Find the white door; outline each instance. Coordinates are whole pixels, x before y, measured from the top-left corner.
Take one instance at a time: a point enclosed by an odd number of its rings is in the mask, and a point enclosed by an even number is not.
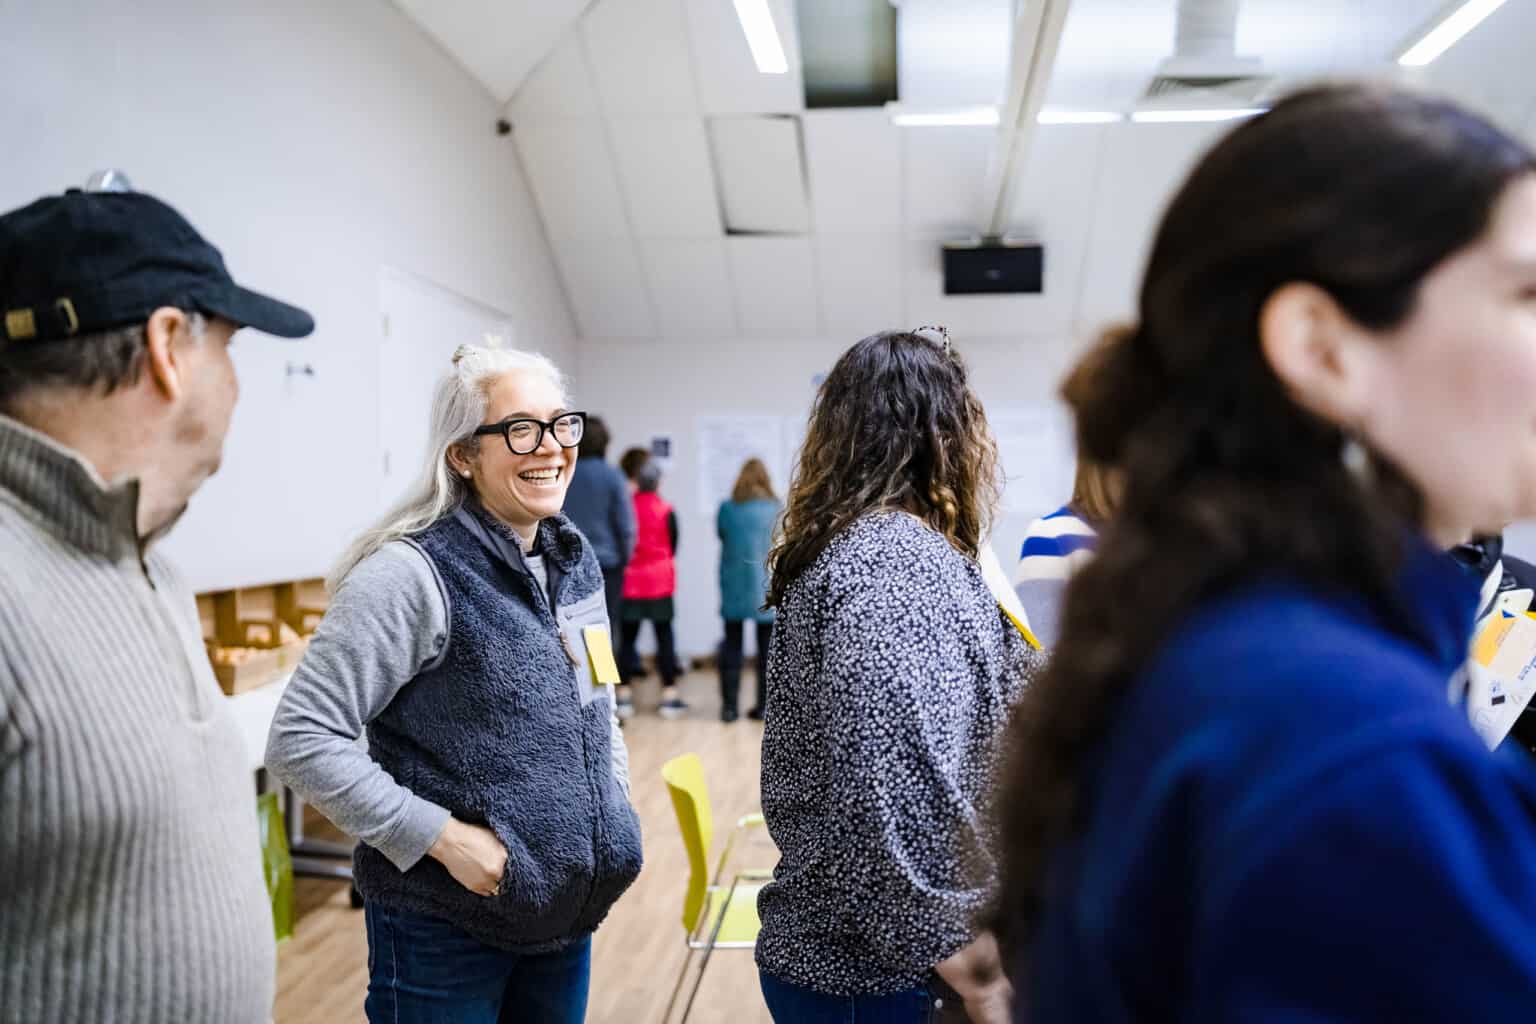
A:
[[[387,267],[380,276],[382,323],[380,413],[383,466],[380,508],[392,506],[422,474],[427,450],[430,410],[437,383],[451,366],[451,357],[460,344],[483,344],[488,336],[511,337],[511,315],[466,298],[419,277]]]

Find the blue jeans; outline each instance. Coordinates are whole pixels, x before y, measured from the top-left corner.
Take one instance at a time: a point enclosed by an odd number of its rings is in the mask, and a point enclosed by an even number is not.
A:
[[[558,951],[533,955],[515,954],[483,944],[444,919],[382,908],[369,901],[365,906],[370,978],[364,1010],[371,1024],[580,1024],[585,1017],[590,973],[590,936]]]
[[[858,996],[831,996],[793,985],[760,971],[760,982],[765,1000],[776,1024],[931,1024],[939,1019],[940,1004],[928,985],[886,994]]]

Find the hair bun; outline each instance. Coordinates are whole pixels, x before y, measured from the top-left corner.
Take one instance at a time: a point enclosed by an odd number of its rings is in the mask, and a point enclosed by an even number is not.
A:
[[[1061,394],[1075,414],[1078,448],[1091,459],[1108,464],[1117,463],[1128,439],[1147,418],[1163,393],[1157,370],[1141,328],[1133,325],[1123,325],[1106,330],[1099,340],[1068,374],[1062,385]]]

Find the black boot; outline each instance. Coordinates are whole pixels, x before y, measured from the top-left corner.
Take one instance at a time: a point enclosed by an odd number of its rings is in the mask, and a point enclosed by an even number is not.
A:
[[[748,710],[747,717],[753,720],[759,721],[763,719],[767,702],[768,690],[766,675],[759,672],[757,679],[757,698],[752,708]]]
[[[739,717],[738,710],[738,696],[740,684],[740,669],[721,667],[720,673],[721,706],[720,717],[722,722],[733,722]]]

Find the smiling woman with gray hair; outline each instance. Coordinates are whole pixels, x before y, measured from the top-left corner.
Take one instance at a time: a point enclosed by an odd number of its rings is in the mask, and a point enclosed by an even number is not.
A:
[[[591,547],[560,512],[584,428],[584,413],[572,411],[558,369],[541,355],[463,345],[435,394],[427,467],[409,496],[347,552],[332,578],[333,602],[278,709],[265,757],[272,772],[357,839],[356,883],[364,897],[370,951],[369,1020],[579,1022],[586,1012],[591,933],[640,870],[639,822],[628,802],[627,760],[610,695],[595,685],[588,655],[607,645],[603,576]],[[366,730],[368,751],[354,744]]]

